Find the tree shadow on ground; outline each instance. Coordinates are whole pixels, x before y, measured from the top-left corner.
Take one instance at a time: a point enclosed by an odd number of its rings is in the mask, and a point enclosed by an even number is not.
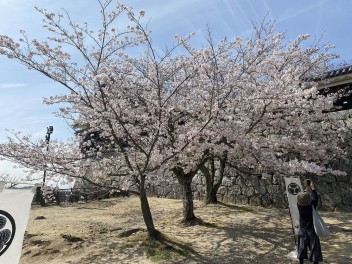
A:
[[[241,206],[233,204],[228,204],[221,202],[217,202],[217,205],[223,206],[233,210],[237,210],[250,212],[254,212],[255,211],[251,208],[247,206]]]
[[[256,207],[249,207],[220,203],[216,205],[211,205],[210,208],[200,207],[197,210],[197,214],[203,221],[203,225],[196,227],[186,228],[180,235],[186,239],[187,237],[197,237],[191,240],[193,248],[201,255],[201,259],[188,263],[217,263],[221,264],[232,263],[250,264],[257,263],[298,263],[294,260],[287,259],[288,254],[295,249],[295,243],[288,209],[275,209]],[[323,254],[325,259],[324,263],[349,263],[351,258],[352,244],[352,233],[349,228],[345,226],[348,221],[348,214],[341,216],[337,215],[340,232],[329,237],[326,241],[322,240]],[[331,213],[331,218],[335,217],[334,213]],[[344,224],[343,229],[341,226],[342,222]]]

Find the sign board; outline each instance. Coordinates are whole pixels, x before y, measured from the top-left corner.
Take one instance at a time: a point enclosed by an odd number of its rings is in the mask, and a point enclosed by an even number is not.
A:
[[[288,200],[291,217],[292,225],[294,228],[294,232],[296,236],[298,235],[299,231],[299,213],[297,205],[297,194],[302,191],[303,191],[302,185],[300,179],[295,177],[285,177],[285,180],[286,192]]]
[[[18,264],[20,259],[24,235],[27,226],[31,204],[34,194],[31,189],[3,189],[0,193],[0,263],[13,264]]]

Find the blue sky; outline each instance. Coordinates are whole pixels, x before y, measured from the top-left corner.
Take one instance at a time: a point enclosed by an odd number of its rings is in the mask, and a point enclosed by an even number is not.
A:
[[[195,32],[200,39],[203,35],[207,23],[212,27],[216,38],[240,36],[244,37],[250,35],[251,22],[262,18],[266,15],[277,21],[277,29],[286,33],[290,40],[300,34],[310,33],[317,38],[323,37],[323,41],[336,45],[335,52],[341,55],[341,60],[352,63],[352,37],[350,23],[352,15],[352,0],[296,0],[292,1],[284,0],[152,0],[145,1],[137,0],[125,0],[126,4],[134,6],[136,10],[145,9],[146,17],[151,19],[149,27],[153,32],[153,42],[160,46],[169,42],[176,33],[180,35]],[[72,135],[72,131],[64,121],[54,117],[55,107],[41,104],[43,97],[64,92],[61,87],[38,73],[29,70],[25,67],[4,57],[0,57],[0,143],[5,141],[5,128],[23,131],[26,134],[32,134],[36,137],[44,138],[47,126],[54,125],[54,132],[51,138],[64,139]],[[77,21],[85,21],[94,23],[97,16],[97,2],[93,0],[0,0],[0,34],[16,37],[20,29],[26,30],[29,36],[35,38],[45,37],[46,32],[41,27],[41,16],[33,10],[35,5],[54,11],[58,11],[62,8],[66,8]],[[10,163],[0,162],[0,173],[5,172],[20,174],[18,170],[13,170]]]

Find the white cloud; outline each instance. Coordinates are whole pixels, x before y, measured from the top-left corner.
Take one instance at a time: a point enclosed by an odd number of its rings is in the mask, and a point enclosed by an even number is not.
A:
[[[308,6],[293,12],[292,11],[291,9],[289,13],[283,14],[283,15],[278,21],[278,22],[282,22],[296,17],[307,12],[315,9],[322,5],[325,1],[318,1],[320,2],[316,2]]]
[[[12,88],[16,88],[28,86],[28,84],[22,83],[0,83],[0,89]]]

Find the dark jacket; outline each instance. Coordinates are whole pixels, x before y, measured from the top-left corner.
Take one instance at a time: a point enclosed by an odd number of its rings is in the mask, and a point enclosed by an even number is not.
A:
[[[318,195],[316,190],[312,190],[311,195],[311,204],[307,206],[302,206],[298,205],[298,208],[300,216],[300,230],[303,231],[311,229],[314,229],[313,223],[312,208],[312,204],[316,209],[318,202]]]

